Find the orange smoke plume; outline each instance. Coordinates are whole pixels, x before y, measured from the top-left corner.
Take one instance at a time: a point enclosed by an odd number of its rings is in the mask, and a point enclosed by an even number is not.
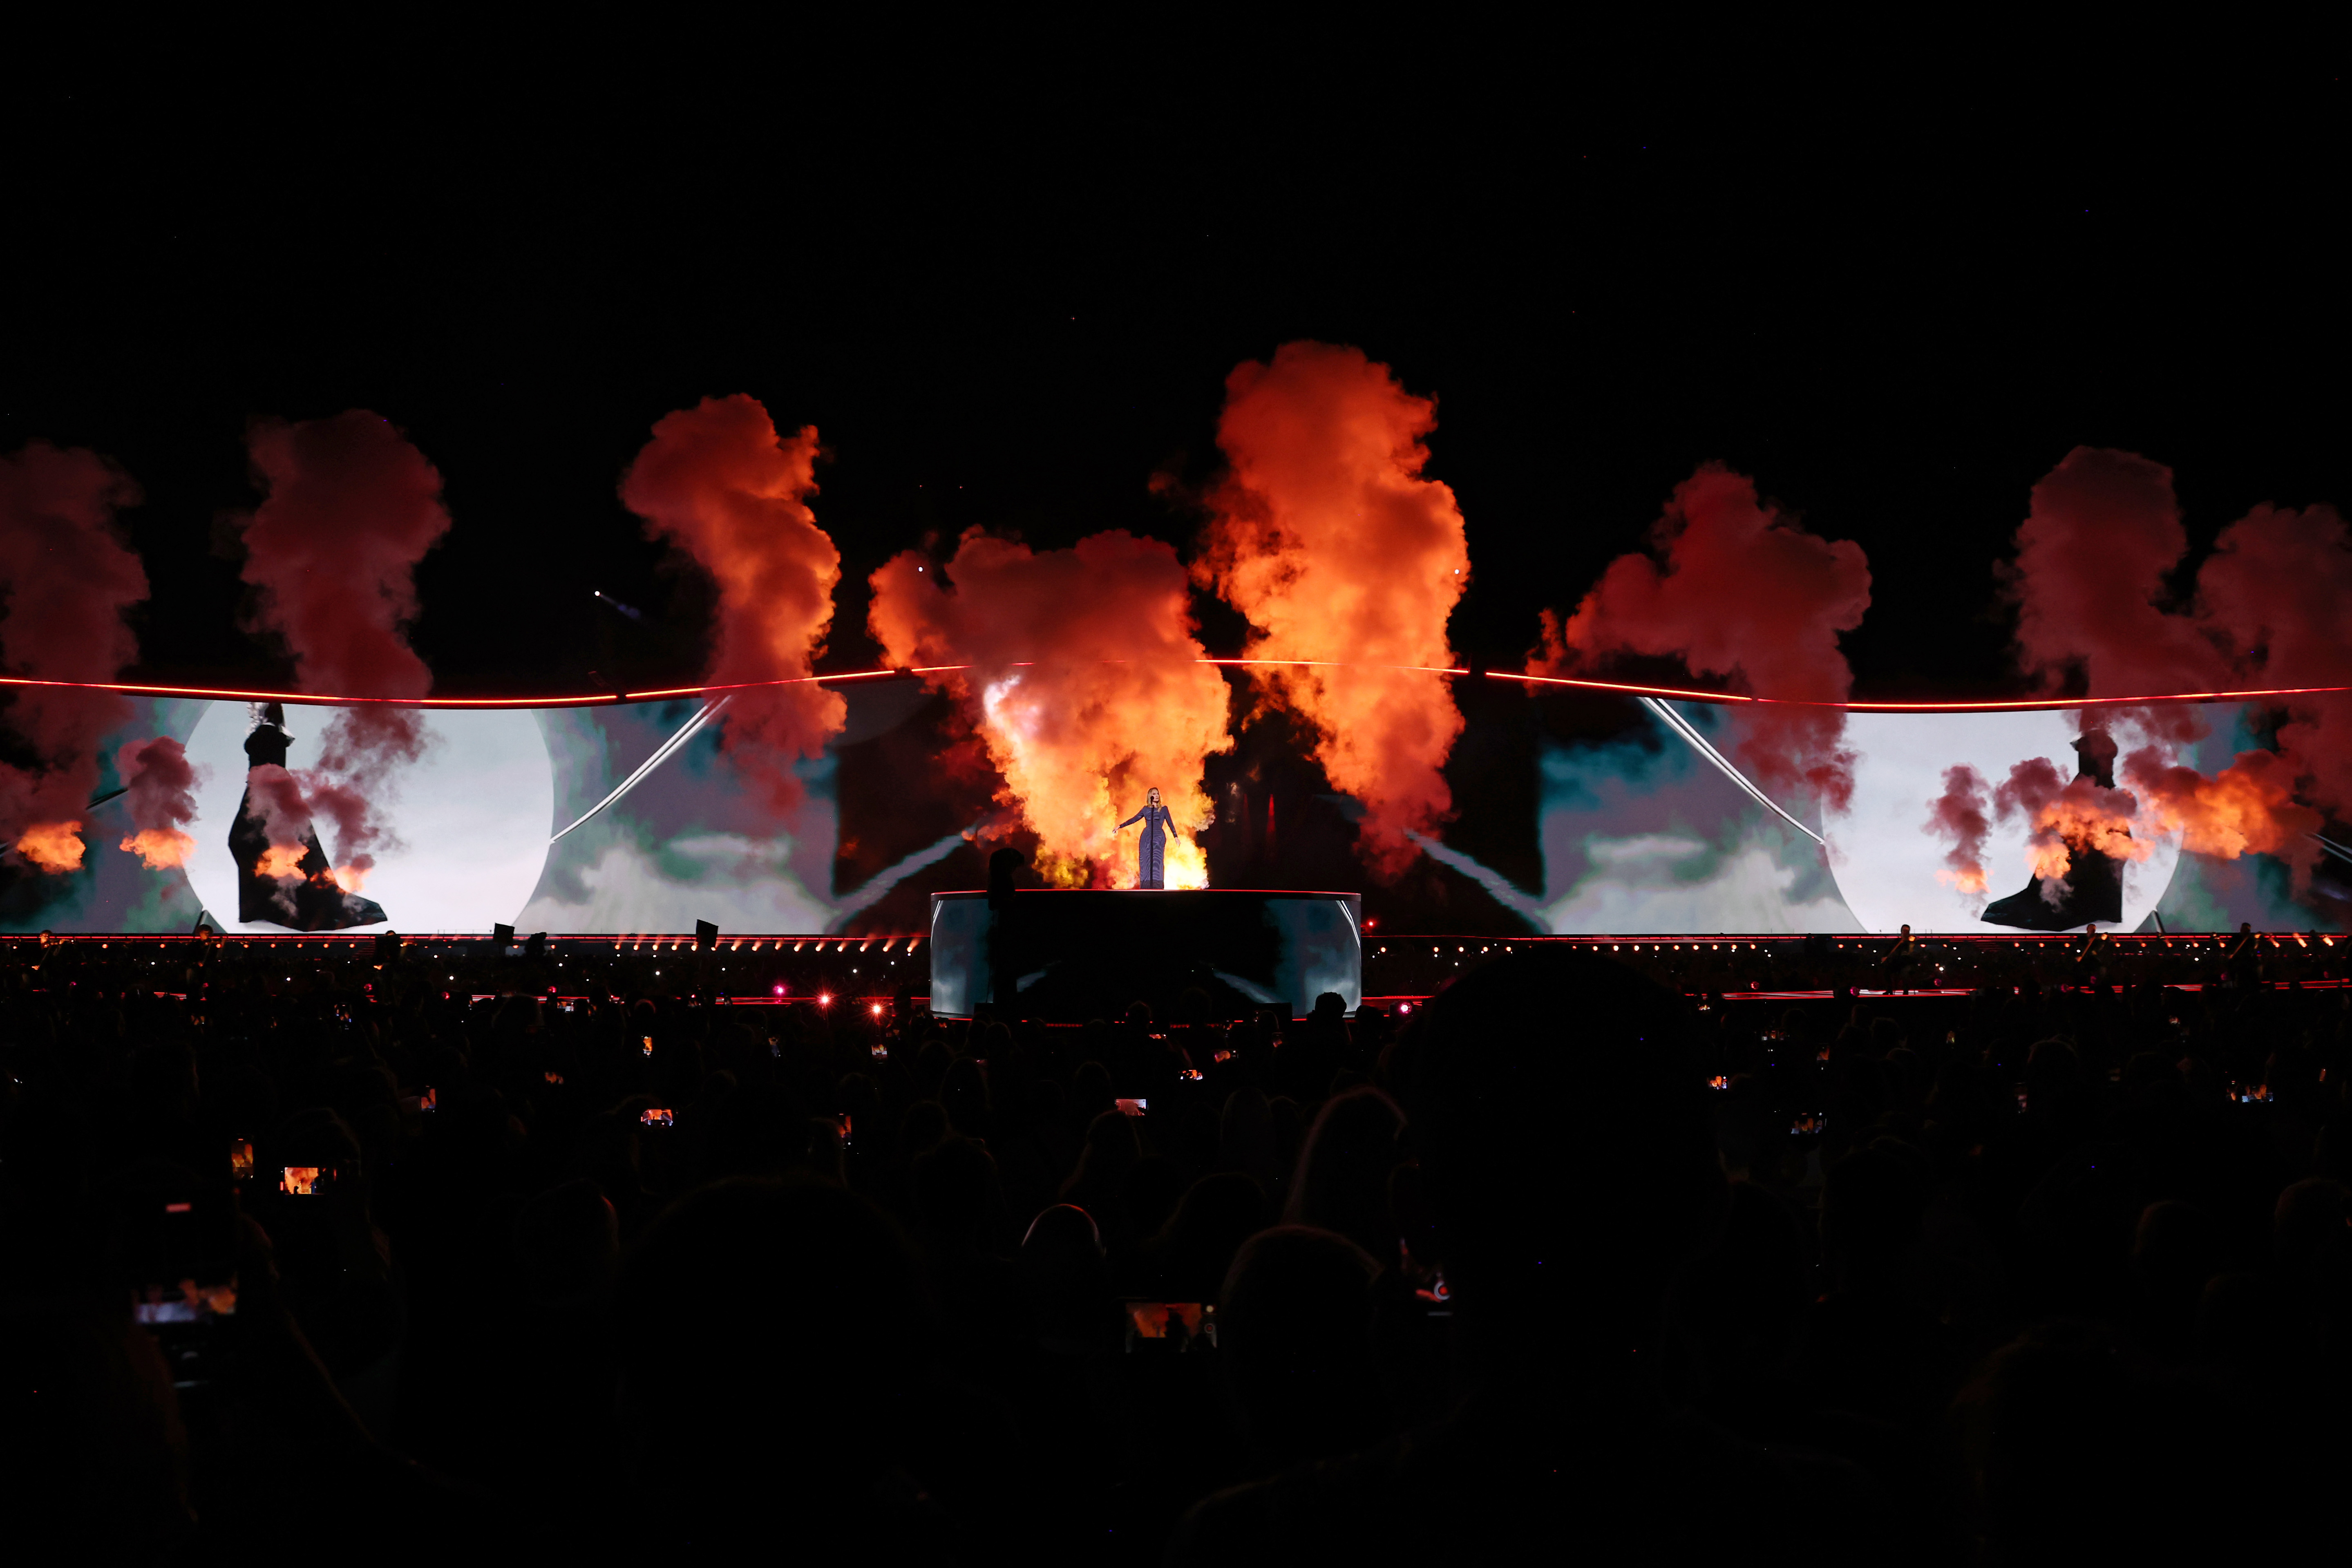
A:
[[[1040,838],[1039,870],[1057,886],[1122,886],[1133,877],[1137,829],[1117,830],[1157,786],[1174,818],[1175,835],[1166,846],[1165,881],[1169,889],[1206,887],[1206,862],[1196,836],[1213,818],[1202,781],[1205,756],[1228,749],[1228,688],[1193,636],[1186,573],[1170,546],[1117,531],[1091,536],[1069,550],[1041,552],[972,530],[942,570],[909,552],[875,572],[869,626],[893,666],[971,664],[971,669],[932,679],[961,695],[1003,781],[998,795]]]
[[[306,852],[306,846],[298,843],[290,845],[271,845],[256,861],[257,875],[284,881],[294,881],[302,879],[300,863]]]
[[[2168,608],[2168,584],[2189,549],[2169,469],[2130,453],[2078,448],[2035,488],[2009,583],[2018,606],[2020,662],[2052,688],[2078,671],[2087,695],[2337,684],[2352,670],[2352,534],[2333,509],[2259,507],[2224,529],[2196,575],[2194,595],[2184,607]],[[2284,700],[2273,752],[2245,752],[2212,778],[2176,763],[2173,747],[2205,732],[2197,712],[2180,707],[2110,712],[2109,721],[2143,731],[2149,744],[2130,753],[2127,779],[2145,796],[2150,825],[2181,832],[2186,850],[2225,858],[2257,851],[2287,860],[2302,886],[2318,851],[2306,835],[2322,826],[2322,811],[2352,816],[2352,702],[2336,694]]]
[[[194,794],[199,772],[187,762],[182,742],[167,736],[124,744],[117,752],[117,771],[125,782],[128,808],[135,832],[121,840],[121,849],[137,855],[151,870],[184,866],[194,847],[194,839],[182,829],[196,816]]]
[[[2054,685],[2072,668],[2086,678],[2089,695],[2113,697],[2210,689],[2224,672],[2219,649],[2192,619],[2158,607],[2168,593],[2166,581],[2188,546],[2168,468],[2131,453],[2077,447],[2032,489],[2029,517],[2018,529],[2016,562],[2005,574],[2018,609],[2017,644],[2022,667]]]
[[[1780,697],[1837,701],[1850,695],[1853,676],[1838,638],[1859,626],[1870,603],[1871,577],[1863,550],[1851,541],[1824,541],[1759,497],[1753,479],[1710,463],[1678,486],[1652,533],[1652,552],[1618,556],[1564,625],[1548,612],[1538,663],[1557,670],[1592,669],[1619,653],[1678,658],[1694,675],[1728,679],[1738,689]],[[1838,710],[1767,707],[1734,712],[1735,754],[1767,792],[1810,791],[1832,807],[1843,809],[1852,798],[1854,755],[1843,745],[1844,715]]]
[[[654,425],[653,438],[622,479],[621,498],[654,533],[685,548],[715,580],[719,592],[715,649],[707,679],[715,684],[798,679],[809,676],[830,626],[840,554],[808,507],[819,445],[814,426],[782,439],[761,403],[738,394],[671,414]],[[812,684],[738,691],[724,720],[722,743],[736,762],[758,781],[774,810],[790,810],[803,795],[793,763],[818,756],[846,718],[844,698]]]
[[[2162,830],[2180,833],[2184,850],[2231,860],[2251,851],[2272,855],[2289,863],[2299,884],[2307,879],[2320,852],[2312,836],[2324,825],[2321,812],[2295,802],[2294,764],[2277,752],[2257,750],[2239,752],[2231,764],[2210,779],[2192,768],[2169,763],[2161,746],[2137,749],[2125,759],[2125,774],[2136,791],[2147,797],[2147,816]]]
[[[442,479],[418,449],[387,421],[363,409],[297,424],[260,420],[249,431],[248,450],[268,497],[244,524],[245,579],[261,590],[257,625],[283,636],[304,687],[342,694],[393,698],[421,697],[431,689],[431,672],[408,642],[407,629],[419,611],[414,582],[416,564],[452,526],[440,500]],[[388,837],[375,804],[393,787],[398,770],[420,757],[428,735],[415,710],[362,706],[340,710],[324,724],[316,767],[303,771],[311,804],[335,822],[339,849],[356,864],[373,865],[372,850]]]
[[[112,521],[115,509],[136,502],[138,490],[121,472],[91,452],[36,442],[0,461],[0,595],[5,595],[5,619],[0,619],[0,661],[11,673],[61,680],[110,681],[138,655],[135,639],[122,620],[124,608],[147,597],[148,583],[137,556],[123,543]],[[82,864],[78,825],[98,779],[100,741],[131,714],[130,704],[119,695],[26,688],[13,694],[6,719],[28,754],[24,764],[0,763],[0,842],[15,845],[27,862],[50,874],[73,871]]]
[[[82,825],[78,821],[31,825],[15,841],[14,847],[24,858],[46,873],[58,874],[77,870],[81,867],[85,846],[79,835]]]
[[[195,839],[185,832],[172,828],[143,829],[121,839],[119,848],[137,856],[149,869],[174,868],[184,865],[195,847]]]
[[[1363,804],[1360,845],[1367,868],[1381,878],[1397,876],[1417,854],[1407,834],[1433,830],[1452,808],[1442,768],[1464,726],[1446,681],[1423,670],[1454,667],[1446,623],[1469,578],[1465,520],[1449,486],[1423,477],[1435,403],[1406,394],[1389,369],[1353,349],[1296,342],[1278,348],[1270,364],[1246,362],[1231,374],[1217,439],[1231,469],[1210,497],[1213,513],[1197,574],[1253,623],[1251,658],[1352,662],[1354,668],[1274,668],[1259,671],[1264,691],[1315,727],[1315,756],[1333,785]]]
[[[2027,856],[2032,874],[2043,879],[2042,896],[2054,905],[2067,895],[2065,878],[2075,852],[2100,852],[2118,859],[2146,860],[2155,850],[2151,838],[2133,833],[2138,818],[2138,802],[2128,790],[2106,788],[2087,775],[2063,782],[2055,766],[2047,758],[2033,758],[2012,765],[2009,778],[1994,791],[1994,805],[2000,818],[2022,815],[2031,825]]]
[[[1973,895],[1986,892],[1987,880],[1982,860],[1990,822],[1987,815],[1990,803],[1985,781],[1971,767],[1958,765],[1946,769],[1944,795],[1928,803],[1930,814],[1927,826],[1929,831],[1951,837],[1954,846],[1946,855],[1947,869],[1937,871],[1938,879],[1962,892]]]

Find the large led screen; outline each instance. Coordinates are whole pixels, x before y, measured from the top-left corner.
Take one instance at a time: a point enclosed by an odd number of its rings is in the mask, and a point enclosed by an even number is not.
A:
[[[1467,725],[1448,765],[1454,816],[1402,873],[1370,877],[1352,853],[1358,809],[1293,748],[1251,742],[1211,760],[1203,786],[1217,820],[1194,829],[1215,887],[1362,890],[1364,917],[1380,930],[1564,933],[2002,931],[1986,913],[2032,882],[2025,820],[1988,820],[1981,889],[1958,886],[1928,811],[1955,764],[1997,779],[2032,757],[2072,777],[2081,716],[2071,711],[1851,717],[1854,792],[1845,810],[1769,799],[1731,765],[1724,710],[1589,694],[1555,698],[1459,688]],[[734,932],[923,931],[931,892],[985,886],[989,850],[1023,842],[1019,814],[962,731],[954,702],[910,679],[846,687],[847,723],[823,755],[798,765],[803,799],[782,813],[732,765],[721,743],[727,716],[698,700],[582,708],[426,712],[421,755],[383,780],[373,803],[386,828],[356,894],[383,917],[341,929],[467,933],[507,922],[526,932],[680,932],[705,919]],[[106,741],[80,867],[60,874],[13,861],[0,870],[0,925],[10,931],[186,931],[204,915],[224,930],[285,931],[286,916],[247,919],[231,830],[246,800],[251,714],[244,702],[142,700],[132,721]],[[2280,858],[2185,853],[2178,836],[2143,827],[2119,862],[2117,925],[2126,930],[2341,927],[2346,910],[2345,863],[2325,853],[2301,888]],[[159,734],[181,740],[197,777],[186,864],[152,868],[117,844],[129,832],[111,761],[122,742]],[[2210,769],[2261,740],[2237,708],[2202,710],[2211,733],[2184,757]],[[314,756],[328,710],[288,706],[286,766],[299,775]],[[325,860],[339,858],[331,822],[318,820]]]

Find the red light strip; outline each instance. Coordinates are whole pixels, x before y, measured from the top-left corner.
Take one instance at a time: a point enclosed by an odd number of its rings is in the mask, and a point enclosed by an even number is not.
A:
[[[430,710],[513,710],[602,706],[688,699],[764,689],[957,673],[975,668],[970,664],[820,674],[786,679],[699,685],[601,694],[489,698],[438,697],[405,698],[310,694],[299,692],[120,682],[76,681],[0,676],[0,688],[101,691],[120,694],[223,700],[269,701],[305,706],[380,706]],[[2127,697],[2047,698],[1914,702],[1790,699],[1519,672],[1485,671],[1486,679],[1544,687],[1727,705],[1760,704],[1842,710],[1849,712],[1906,713],[2027,711],[2273,700],[2352,692],[2352,685],[2182,692]],[[1221,668],[1274,667],[1390,669],[1454,678],[1474,675],[1468,668],[1299,659],[1203,658],[1195,662]]]

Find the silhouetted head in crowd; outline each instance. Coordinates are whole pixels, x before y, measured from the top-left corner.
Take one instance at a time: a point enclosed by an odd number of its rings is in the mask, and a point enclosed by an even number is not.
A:
[[[1033,1335],[1044,1349],[1066,1353],[1089,1353],[1097,1349],[1108,1325],[1109,1287],[1099,1228],[1085,1209],[1066,1203],[1045,1209],[1032,1222],[1016,1256],[1016,1273]]]
[[[986,1137],[990,1131],[990,1111],[988,1086],[977,1061],[969,1056],[954,1061],[947,1069],[938,1095],[954,1130],[969,1137]]]
[[[1140,1158],[1140,1147],[1130,1118],[1115,1109],[1096,1115],[1088,1126],[1082,1153],[1065,1188],[1065,1194],[1083,1203],[1098,1204],[1113,1200],[1120,1193],[1129,1175]]]
[[[1185,1192],[1161,1236],[1160,1263],[1162,1295],[1170,1301],[1212,1301],[1216,1300],[1242,1243],[1265,1226],[1267,1217],[1265,1194],[1255,1178],[1240,1172],[1221,1172],[1202,1178]]]
[[[935,1100],[922,1100],[909,1106],[901,1120],[898,1142],[903,1157],[910,1160],[934,1147],[949,1134],[950,1125],[946,1111]]]
[[[1115,1089],[1108,1068],[1101,1061],[1088,1060],[1078,1068],[1073,1079],[1071,1108],[1078,1116],[1089,1122],[1097,1116],[1111,1110],[1115,1100]]]
[[[913,1187],[916,1206],[926,1232],[945,1245],[970,1249],[982,1248],[995,1211],[997,1173],[994,1161],[982,1145],[966,1137],[949,1137],[914,1161]]]
[[[1715,1234],[1727,1197],[1683,1001],[1603,955],[1542,950],[1511,954],[1466,975],[1421,1009],[1394,1048],[1390,1065],[1434,1207],[1457,1319],[1478,1361],[1476,1373],[1507,1397],[1543,1400],[1548,1381],[1571,1368],[1626,1370],[1655,1340],[1664,1296],[1674,1276]]]
[[[782,1534],[834,1533],[897,1462],[893,1431],[908,1422],[931,1337],[915,1265],[890,1226],[864,1200],[835,1188],[794,1179],[739,1178],[698,1189],[656,1221],[625,1262],[617,1294],[622,1433],[650,1505],[705,1519],[765,1517]],[[822,1515],[811,1520],[779,1502],[795,1497]]]
[[[1278,1183],[1282,1174],[1269,1101],[1261,1089],[1246,1084],[1228,1096],[1223,1111],[1217,1161],[1220,1169],[1241,1172],[1251,1175],[1270,1190]]]
[[[1853,1288],[1884,1280],[1898,1273],[1919,1232],[1928,1194],[1928,1173],[1909,1151],[1885,1140],[1839,1159],[1827,1174],[1823,1190],[1821,1224],[1824,1254],[1841,1288]]]
[[[620,1257],[616,1211],[593,1181],[579,1179],[556,1186],[524,1204],[515,1217],[514,1237],[518,1275],[526,1297],[537,1306],[582,1304],[610,1285]]]
[[[1302,1152],[1283,1216],[1287,1224],[1318,1226],[1347,1237],[1384,1267],[1394,1265],[1397,1230],[1388,1202],[1389,1177],[1399,1158],[1398,1142],[1404,1118],[1388,1096],[1372,1088],[1359,1088],[1328,1100],[1317,1119]]]
[[[1252,1446],[1270,1470],[1355,1449],[1379,1437],[1386,1425],[1381,1380],[1372,1355],[1373,1282],[1380,1270],[1376,1262],[1345,1237],[1308,1226],[1285,1226],[1261,1232],[1243,1245],[1225,1282],[1219,1316],[1219,1349]]]

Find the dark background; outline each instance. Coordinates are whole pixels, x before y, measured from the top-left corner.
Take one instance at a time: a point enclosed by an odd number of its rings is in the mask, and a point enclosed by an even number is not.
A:
[[[1875,581],[1869,621],[1847,644],[1864,696],[1976,695],[2016,689],[1995,574],[2035,480],[2077,443],[2126,447],[2173,466],[2199,545],[2255,503],[2352,502],[2343,437],[2345,100],[2332,38],[2185,39],[2163,57],[2103,34],[1908,42],[1822,29],[1793,34],[1394,33],[1332,16],[1282,36],[1118,36],[1057,29],[835,39],[778,24],[665,36],[356,38],[297,60],[209,36],[128,74],[81,50],[23,59],[5,108],[11,211],[0,451],[37,437],[112,456],[146,496],[124,521],[153,579],[136,679],[264,684],[288,678],[281,653],[245,632],[231,514],[253,502],[241,441],[247,420],[370,407],[404,427],[444,474],[455,531],[422,566],[416,640],[445,693],[561,691],[698,677],[709,589],[618,506],[615,481],[660,415],[706,395],[748,390],[785,426],[816,423],[828,452],[816,510],[845,556],[827,668],[871,668],[864,576],[892,552],[979,524],[1051,547],[1115,526],[1191,544],[1200,520],[1149,482],[1209,479],[1223,375],[1292,337],[1356,343],[1440,404],[1431,472],[1458,490],[1475,576],[1452,626],[1462,657],[1516,668],[1546,606],[1569,607],[1698,461],[1727,460],[1824,534],[1863,543]],[[1202,600],[1212,652],[1239,647],[1236,617]],[[593,601],[599,588],[648,613],[642,627]]]
[[[618,654],[679,680],[699,674],[701,591],[616,503],[615,480],[658,416],[706,395],[751,391],[784,426],[816,423],[831,453],[817,509],[846,559],[829,667],[866,667],[864,575],[891,552],[978,522],[1051,546],[1118,525],[1190,543],[1198,520],[1147,489],[1155,470],[1206,478],[1224,374],[1297,336],[1358,344],[1441,405],[1432,471],[1460,492],[1476,575],[1453,628],[1465,657],[1515,665],[1544,605],[1570,606],[1697,461],[1720,458],[1871,560],[1875,603],[1850,649],[1865,693],[1980,692],[2011,680],[1992,575],[2036,479],[2077,442],[2125,446],[2172,465],[2200,541],[2256,502],[2352,501],[2344,453],[2345,91],[2318,40],[2278,37],[2232,79],[2203,44],[2157,65],[2092,40],[2021,39],[2000,71],[1897,52],[1864,69],[1868,40],[1838,34],[1726,41],[1707,63],[1574,35],[1397,39],[1387,48],[1267,39],[1260,55],[1108,37],[939,39],[919,58],[777,30],[603,45],[593,68],[551,41],[356,42],[310,59],[117,76],[89,58],[20,58],[5,109],[11,211],[0,450],[38,436],[113,456],[146,492],[126,521],[156,584],[141,626],[145,677],[260,679],[274,656],[240,630],[237,567],[219,519],[253,501],[241,440],[247,419],[373,408],[405,428],[444,474],[456,530],[424,564],[418,643],[448,692],[583,689],[603,629],[625,635]],[[663,622],[647,638],[589,597],[600,586]]]

